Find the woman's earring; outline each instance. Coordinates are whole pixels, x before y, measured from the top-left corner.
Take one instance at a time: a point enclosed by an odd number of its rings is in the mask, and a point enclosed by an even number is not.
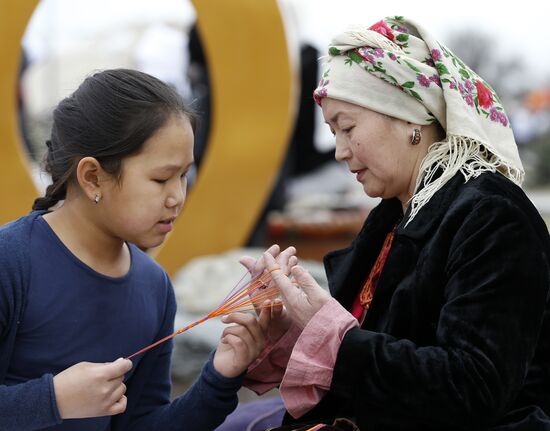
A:
[[[413,129],[413,132],[411,140],[411,144],[413,145],[417,145],[420,143],[421,139],[421,133],[420,129],[415,129],[417,128]]]
[[[95,204],[98,204],[100,200],[100,195],[98,194],[96,194],[94,200]]]

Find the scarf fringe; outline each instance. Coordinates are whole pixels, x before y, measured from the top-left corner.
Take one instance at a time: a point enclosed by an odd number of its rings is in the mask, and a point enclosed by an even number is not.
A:
[[[405,227],[411,222],[421,209],[431,198],[439,190],[460,171],[464,178],[465,182],[480,175],[485,172],[499,172],[519,186],[523,183],[524,175],[523,170],[512,165],[497,155],[489,146],[474,139],[455,135],[448,135],[445,140],[431,145],[426,156],[422,162],[419,175],[415,187],[416,192],[410,200],[411,211],[407,221]],[[434,179],[435,173],[442,171],[441,175]]]

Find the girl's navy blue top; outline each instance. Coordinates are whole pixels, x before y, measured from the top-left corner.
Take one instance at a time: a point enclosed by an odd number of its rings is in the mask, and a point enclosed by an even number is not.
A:
[[[140,430],[162,429],[209,430],[218,426],[237,404],[236,394],[242,378],[227,379],[217,373],[209,360],[200,377],[190,391],[170,403],[170,359],[174,343],[169,341],[135,358],[133,368],[126,376],[128,407],[124,414],[116,416],[62,421],[58,412],[53,385],[53,376],[74,364],[84,361],[103,363],[127,356],[172,332],[176,306],[172,286],[165,271],[142,251],[130,243],[131,265],[127,274],[121,277],[111,277],[98,273],[78,259],[60,240],[41,216],[44,212],[36,212],[0,228],[0,430],[121,430],[125,429]]]

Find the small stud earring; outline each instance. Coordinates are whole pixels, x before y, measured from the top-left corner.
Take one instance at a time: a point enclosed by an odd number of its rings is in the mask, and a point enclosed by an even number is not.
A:
[[[414,130],[413,128],[413,132],[411,140],[411,144],[413,145],[417,145],[420,143],[421,139],[421,132],[420,130],[415,128]]]
[[[97,194],[96,193],[94,201],[96,205],[97,204],[98,204],[100,200],[100,196],[101,195]]]

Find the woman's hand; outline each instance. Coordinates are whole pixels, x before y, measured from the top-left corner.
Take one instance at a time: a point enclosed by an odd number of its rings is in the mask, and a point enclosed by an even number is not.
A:
[[[265,334],[270,318],[270,313],[268,309],[263,309],[258,319],[253,314],[247,313],[233,313],[222,318],[223,323],[235,323],[236,325],[230,326],[224,329],[220,342],[216,350],[213,361],[215,369],[224,376],[230,378],[238,376],[247,370],[248,366],[255,360],[263,349],[265,344]]]
[[[282,298],[289,315],[295,324],[301,329],[305,327],[311,319],[331,298],[330,294],[320,287],[311,275],[303,268],[299,266],[292,267],[290,272],[294,280],[289,279],[285,272],[271,254],[265,252],[263,256],[267,270],[271,273],[272,280],[279,289]]]
[[[69,419],[116,415],[122,413],[126,410],[127,400],[125,395],[126,387],[123,382],[124,376],[132,367],[132,361],[121,358],[111,363],[101,364],[97,363],[83,362],[73,365],[55,376],[53,381],[58,410],[62,419]]]
[[[263,302],[262,304],[254,303],[254,299],[252,298],[257,313],[260,314],[262,307],[270,312],[270,321],[267,331],[267,337],[272,344],[276,343],[286,332],[292,324],[292,321],[280,298]],[[275,258],[278,265],[285,274],[289,274],[290,269],[298,263],[298,259],[295,255],[296,251],[295,247],[289,247],[281,253],[278,245],[272,245],[266,252]],[[246,256],[240,259],[240,263],[247,268],[253,278],[266,269],[266,263],[263,255],[258,259]]]
[[[266,253],[271,255],[276,261],[283,272],[288,275],[291,268],[297,264],[296,251],[295,247],[291,246],[281,252],[279,247],[276,243],[268,248],[264,254],[259,259],[255,259],[249,256],[243,256],[239,261],[250,273],[253,278],[257,276],[265,269],[266,265],[264,256]]]

